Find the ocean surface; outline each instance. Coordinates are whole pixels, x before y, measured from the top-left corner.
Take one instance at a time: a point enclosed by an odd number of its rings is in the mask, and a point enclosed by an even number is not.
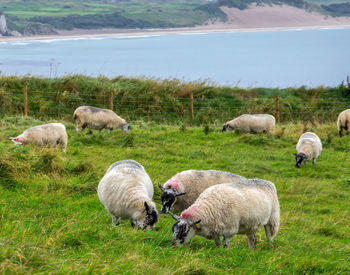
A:
[[[53,77],[71,74],[83,74],[91,76],[104,75],[108,77],[125,76],[138,76],[156,78],[177,78],[185,81],[198,80],[202,81],[206,80],[214,84],[243,87],[298,87],[304,85],[309,87],[338,85],[350,75],[350,29],[337,29],[262,31],[232,32],[222,33],[176,34],[148,35],[117,37],[81,38],[8,42],[0,42],[0,70],[2,75],[36,75],[48,77]]]

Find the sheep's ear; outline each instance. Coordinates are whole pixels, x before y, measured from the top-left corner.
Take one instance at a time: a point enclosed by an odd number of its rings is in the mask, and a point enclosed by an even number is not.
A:
[[[295,156],[297,156],[297,154],[295,153],[292,154]]]
[[[168,212],[176,221],[180,221],[181,218],[179,216],[172,214],[169,210]]]
[[[175,197],[185,195],[186,193],[187,192],[183,192],[181,193],[177,193],[176,192]]]
[[[158,182],[158,186],[163,193],[164,191],[165,190],[163,186]]]
[[[148,211],[149,213],[150,208],[145,200],[144,205],[144,207],[147,213]]]

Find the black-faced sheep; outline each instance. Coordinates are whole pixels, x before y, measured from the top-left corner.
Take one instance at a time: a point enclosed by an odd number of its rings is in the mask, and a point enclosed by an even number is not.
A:
[[[223,236],[225,246],[229,246],[229,243],[232,237],[237,234],[245,234],[248,238],[249,246],[254,249],[256,241],[256,233],[260,227],[264,226],[267,239],[272,243],[274,237],[277,233],[279,229],[280,215],[279,203],[275,186],[271,182],[259,179],[250,179],[240,182],[215,185],[205,190],[191,206],[181,213],[181,217],[171,214],[177,222],[172,226],[173,236],[173,245],[185,245],[195,235],[199,235],[209,239],[213,239],[218,247],[221,245],[220,237]]]
[[[122,160],[111,165],[98,185],[98,196],[101,202],[109,213],[112,215],[112,220],[114,225],[119,225],[121,219],[130,219],[131,225],[143,229],[153,228],[158,219],[158,215],[155,204],[152,200],[154,189],[150,178],[142,165],[135,161],[131,160]]]
[[[299,168],[304,161],[305,165],[307,161],[311,160],[313,161],[313,165],[315,166],[316,160],[317,158],[320,154],[322,150],[322,145],[321,141],[317,135],[315,133],[311,132],[306,132],[300,137],[296,147],[297,153],[298,154],[294,154],[296,158],[296,167]]]
[[[209,187],[217,184],[240,181],[246,178],[232,173],[227,172],[212,170],[189,170],[178,173],[170,179],[162,187],[158,182],[158,185],[162,192],[161,198],[162,202],[162,213],[165,213],[169,211],[172,206],[175,211],[182,211],[191,205],[205,189]]]

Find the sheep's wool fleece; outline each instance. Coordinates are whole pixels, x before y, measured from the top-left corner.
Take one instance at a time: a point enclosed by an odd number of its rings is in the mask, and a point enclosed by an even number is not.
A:
[[[104,128],[114,129],[121,128],[127,122],[120,117],[111,110],[98,108],[89,106],[80,106],[75,110],[74,114],[74,118],[78,126],[81,127],[85,125],[89,128],[97,130],[100,130]]]
[[[181,211],[185,209],[194,203],[194,202],[203,191],[209,187],[218,184],[241,181],[245,179],[244,177],[228,172],[219,171],[215,170],[187,170],[177,174],[174,176],[164,184],[164,188],[172,188],[179,192],[186,192],[186,194],[178,197],[173,207],[176,211]]]
[[[321,141],[317,135],[315,133],[311,132],[306,132],[300,137],[296,147],[297,152],[300,153],[304,153],[306,156],[307,160],[309,160],[317,158],[320,154],[322,150],[322,145]]]
[[[206,237],[210,237],[216,234],[222,236],[232,236],[235,234],[248,234],[252,232],[256,232],[260,227],[266,224],[271,223],[274,229],[274,233],[278,231],[280,214],[279,203],[276,189],[273,183],[264,180],[256,179],[251,179],[241,182],[216,185],[207,189],[202,193],[191,207],[182,212],[182,217],[193,221],[201,220],[196,230],[196,234]]]
[[[68,137],[66,133],[66,129],[64,125],[60,123],[51,123],[49,124],[41,125],[30,128],[24,131],[19,137],[23,142],[23,144],[35,144],[39,146],[51,145],[58,140],[62,143],[66,145],[67,143]]]
[[[101,202],[110,214],[125,219],[130,218],[135,210],[139,209],[143,209],[143,204],[145,201],[150,205],[155,206],[152,201],[153,193],[153,186],[150,178],[146,172],[143,166],[136,162],[131,160],[126,160],[117,162],[111,165],[98,185],[98,195]]]
[[[340,131],[342,126],[344,129],[346,125],[349,130],[350,128],[350,109],[349,109],[342,111],[339,115],[337,121],[337,125],[338,131]]]
[[[275,117],[271,115],[267,114],[256,114],[252,115],[248,114],[244,114],[226,123],[234,129],[238,128],[245,132],[257,133],[266,132],[273,132],[275,129]]]

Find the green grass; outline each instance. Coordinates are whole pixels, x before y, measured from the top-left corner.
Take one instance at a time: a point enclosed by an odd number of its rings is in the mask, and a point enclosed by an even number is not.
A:
[[[311,129],[319,135],[324,145],[324,149],[314,168],[310,163],[300,169],[295,168],[294,155],[296,142],[303,129],[303,123],[278,125],[275,135],[240,134],[236,132],[220,133],[221,123],[212,124],[202,127],[149,123],[142,121],[131,121],[132,129],[130,135],[117,130],[110,134],[87,131],[83,133],[75,133],[73,123],[65,121],[69,137],[67,153],[43,148],[14,146],[7,138],[18,134],[29,127],[48,122],[31,118],[13,117],[3,117],[0,121],[0,272],[7,274],[18,273],[42,273],[65,274],[69,272],[86,273],[169,274],[314,274],[318,273],[345,274],[350,272],[348,260],[350,256],[349,208],[350,186],[350,136],[338,139],[335,123],[317,124]],[[263,230],[259,230],[256,250],[250,251],[245,236],[235,236],[229,249],[217,248],[213,241],[196,236],[183,248],[171,248],[171,226],[174,222],[171,217],[162,215],[154,230],[146,232],[132,229],[126,220],[117,227],[112,226],[111,219],[99,201],[96,192],[97,185],[111,163],[122,159],[133,159],[141,163],[149,174],[155,186],[157,182],[163,183],[177,172],[189,169],[215,169],[229,171],[251,178],[256,177],[272,181],[277,187],[281,208],[281,227],[272,248],[267,242]],[[160,210],[159,190],[155,189],[155,200]]]

